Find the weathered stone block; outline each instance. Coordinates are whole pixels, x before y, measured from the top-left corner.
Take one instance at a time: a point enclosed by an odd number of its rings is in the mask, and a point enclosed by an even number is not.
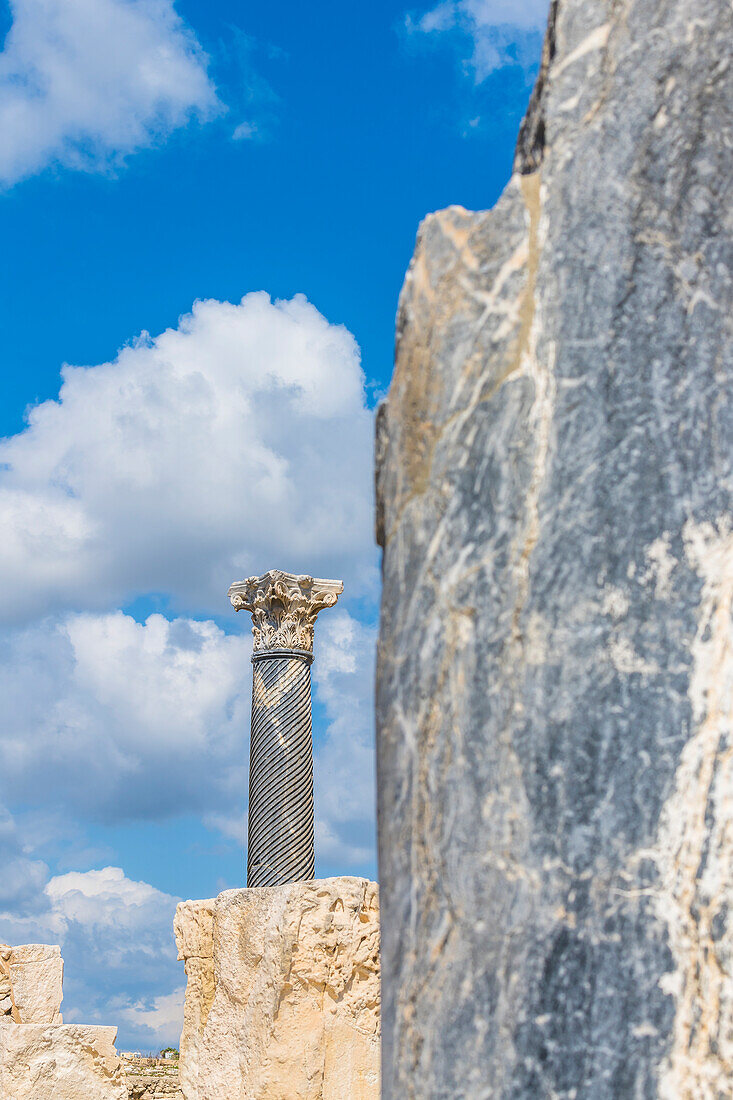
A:
[[[384,576],[377,685],[380,880],[383,915],[383,1085],[385,1100],[627,1100],[716,1100],[733,1094],[733,755],[731,751],[733,544],[732,210],[732,15],[729,0],[553,0],[543,69],[518,149],[515,173],[493,211],[474,213],[455,207],[425,219],[399,305],[394,378],[378,420],[378,521]]]
[[[216,899],[198,901],[187,901],[178,905],[174,923],[175,936],[180,960],[184,960],[187,985],[184,1006],[184,1022],[180,1045],[180,1056],[179,1069],[182,1080],[189,1082],[187,1092],[193,1100],[197,1100],[198,1062],[198,1051],[199,1041],[205,1030],[215,991],[214,956],[214,919]]]
[[[377,1100],[379,1093],[379,913],[377,884],[354,878],[334,878],[267,888],[226,891],[214,901],[184,903],[178,907],[175,924],[177,944],[188,975],[184,1029],[181,1041],[180,1077],[184,1100]]]
[[[12,947],[7,961],[16,1007],[23,1023],[53,1025],[63,1023],[60,1010],[63,994],[63,962],[59,946],[31,944]]]
[[[128,1094],[115,1046],[116,1028],[79,1025],[46,1026],[34,1024],[0,1023],[0,1097],[4,1100],[127,1100]]]

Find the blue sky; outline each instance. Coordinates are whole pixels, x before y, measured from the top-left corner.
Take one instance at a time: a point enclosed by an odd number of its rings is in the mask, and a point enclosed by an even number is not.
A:
[[[18,0],[0,8],[0,237],[4,244],[0,278],[0,511],[4,548],[0,548],[0,854],[6,870],[0,904],[0,939],[61,941],[66,961],[65,1018],[119,1024],[121,1045],[155,1045],[177,1039],[183,976],[171,944],[170,921],[176,898],[208,896],[243,883],[249,686],[249,625],[227,608],[229,581],[275,566],[345,578],[345,596],[319,625],[314,704],[320,874],[375,874],[371,689],[378,592],[378,561],[371,534],[372,409],[389,384],[397,297],[422,216],[445,205],[492,206],[510,175],[514,141],[538,61],[547,3],[539,0],[277,4],[142,0]]]

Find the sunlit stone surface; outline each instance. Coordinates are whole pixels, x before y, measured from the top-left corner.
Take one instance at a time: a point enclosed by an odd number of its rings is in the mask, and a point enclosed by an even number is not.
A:
[[[273,887],[226,891],[215,900],[179,904],[175,926],[179,955],[184,960],[188,980],[180,1064],[180,1082],[185,1100],[379,1100],[379,913],[377,884],[359,878],[333,878]]]
[[[128,1100],[128,1093],[115,1047],[116,1027],[66,1024],[56,1026],[33,1024],[0,1023],[0,1096],[5,1100]]]
[[[44,1024],[62,1024],[60,1009],[63,993],[63,963],[59,946],[31,944],[7,948],[9,955],[7,962],[16,1007],[23,1023]]]
[[[36,944],[16,946],[0,944],[0,1100],[128,1100],[128,1092],[115,1046],[116,1028],[96,1025],[63,1024],[60,1009],[62,998],[63,960],[58,946]]]

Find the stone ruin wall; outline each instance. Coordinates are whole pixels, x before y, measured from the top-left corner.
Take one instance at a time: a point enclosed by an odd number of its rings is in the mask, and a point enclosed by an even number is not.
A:
[[[179,1073],[178,1066],[169,1067],[160,1065],[160,1060],[157,1060],[158,1064],[153,1067],[142,1067],[126,1065],[123,1060],[123,1069],[129,1100],[183,1100],[183,1094],[180,1089]]]

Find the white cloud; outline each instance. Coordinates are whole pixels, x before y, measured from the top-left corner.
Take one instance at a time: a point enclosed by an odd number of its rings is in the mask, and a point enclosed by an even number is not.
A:
[[[175,955],[172,937],[172,919],[179,899],[166,894],[149,884],[128,879],[121,868],[110,866],[85,872],[76,872],[50,877],[43,888],[48,904],[45,910],[20,920],[6,912],[0,915],[0,920],[17,924],[43,934],[47,942],[59,943],[64,948],[75,936],[85,941],[86,969],[93,971],[95,966],[111,969],[124,968],[142,956],[157,957],[161,952]]]
[[[238,125],[232,133],[232,137],[235,141],[246,140],[254,140],[260,137],[259,127],[254,123],[248,121],[244,121]]]
[[[49,610],[109,608],[140,593],[168,592],[178,607],[226,612],[226,589],[231,581],[273,567],[344,577],[351,595],[377,585],[371,516],[372,414],[366,409],[358,347],[345,327],[330,324],[303,296],[274,304],[265,293],[252,293],[237,303],[199,301],[177,326],[152,339],[146,334],[120,351],[115,361],[94,367],[64,367],[60,398],[30,409],[28,429],[0,443],[0,527],[9,534],[0,545],[0,618],[19,621]]]
[[[21,916],[35,912],[46,907],[43,891],[49,873],[47,865],[43,861],[33,858],[29,846],[23,843],[15,820],[5,806],[0,803],[0,866],[2,870],[0,877],[0,911],[7,909]],[[0,941],[3,934],[0,930]]]
[[[375,766],[373,693],[376,628],[364,626],[343,610],[323,616],[319,626],[316,659],[313,668],[317,699],[324,705],[328,722],[325,738],[317,748],[315,764],[316,810],[316,845],[319,858],[342,873],[374,861]]]
[[[251,642],[246,636],[226,635],[214,623],[183,619],[170,621],[155,613],[142,625],[120,611],[109,615],[73,615],[59,622],[51,620],[6,635],[0,642],[0,695],[3,699],[4,718],[0,741],[0,792],[27,806],[60,811],[82,819],[116,820],[161,818],[183,812],[193,813],[236,800],[246,785],[245,737],[248,724]]]
[[[127,880],[122,868],[111,867],[83,872],[71,872],[51,878],[46,886],[45,891],[51,902],[54,919],[60,928],[74,922],[97,928],[118,930],[123,929],[140,931],[143,924],[158,922],[148,920],[160,906],[170,908],[179,899],[171,898],[147,883]]]
[[[156,1039],[158,1047],[162,1048],[165,1044],[177,1046],[183,1025],[183,1011],[185,995],[185,987],[180,987],[173,992],[155,997],[147,1001],[139,1000],[128,1006],[122,1008],[120,1014],[122,1018],[136,1029],[152,1036]]]
[[[446,0],[417,18],[407,17],[408,31],[429,34],[456,32],[468,38],[471,44],[471,56],[465,59],[466,67],[471,70],[477,82],[481,82],[493,72],[507,65],[517,64],[524,66],[536,60],[538,36],[544,31],[550,0]]]
[[[181,967],[177,962],[172,926],[178,900],[145,882],[131,881],[120,868],[111,866],[84,872],[74,872],[49,878],[33,912],[20,915],[15,907],[0,912],[0,940],[11,943],[34,942],[59,943],[65,961],[63,1014],[66,1022],[126,1024],[128,1034],[149,1045],[164,1041],[177,1041],[181,1028]],[[160,1001],[158,1013],[154,1012],[156,999]]]
[[[466,19],[476,28],[505,25],[520,27],[524,29],[544,29],[548,14],[549,0],[457,0],[457,2],[442,3],[423,19],[439,18],[457,20]]]
[[[12,22],[0,60],[0,184],[10,185],[55,163],[72,169],[103,170],[133,151],[151,145],[195,115],[205,120],[221,108],[206,69],[207,60],[194,36],[176,13],[171,0],[11,0]]]
[[[226,634],[212,622],[151,616],[142,624],[119,611],[102,615],[82,614],[51,620],[0,635],[0,692],[5,714],[0,735],[0,795],[36,814],[57,815],[53,830],[65,829],[64,822],[159,820],[184,814],[201,814],[207,824],[244,845],[244,813],[247,784],[249,711],[251,695],[250,636]],[[343,873],[373,862],[374,805],[373,686],[375,629],[359,623],[345,609],[323,614],[318,626],[314,684],[316,712],[316,798],[319,859]],[[37,880],[47,869],[24,856],[14,823],[0,819],[0,846],[6,833],[17,872],[6,878],[2,888],[9,892],[11,879],[37,899]],[[67,886],[74,881],[68,874],[58,881]]]

